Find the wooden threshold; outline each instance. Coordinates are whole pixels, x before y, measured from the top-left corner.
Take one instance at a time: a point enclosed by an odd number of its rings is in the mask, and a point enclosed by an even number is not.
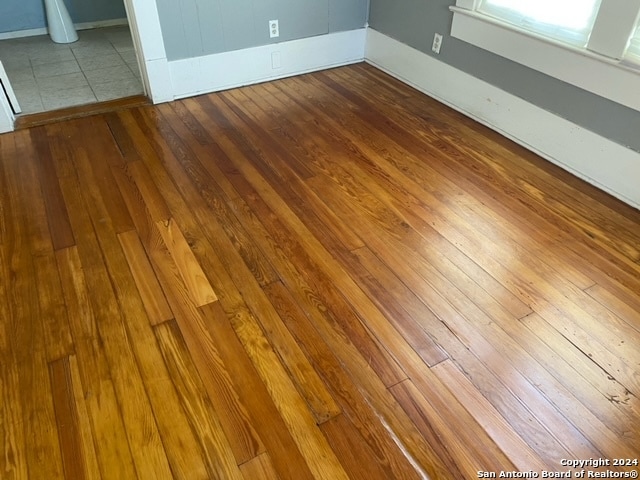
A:
[[[151,103],[149,99],[144,95],[135,95],[132,96],[101,102],[71,107],[49,111],[19,116],[16,120],[15,125],[16,130],[25,129],[71,119],[79,118],[147,105]]]

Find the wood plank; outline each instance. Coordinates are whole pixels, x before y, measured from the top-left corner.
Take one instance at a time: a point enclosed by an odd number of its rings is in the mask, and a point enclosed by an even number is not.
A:
[[[25,432],[22,427],[23,419],[21,396],[19,382],[19,370],[14,351],[15,343],[10,341],[9,330],[12,323],[8,281],[9,276],[8,259],[5,253],[5,246],[0,243],[0,472],[4,477],[12,479],[28,479],[28,473],[25,440]],[[7,154],[6,146],[0,136],[0,153]],[[0,177],[3,177],[3,169],[0,165]]]
[[[451,234],[458,235],[455,224],[451,226],[451,219],[456,217],[448,206],[453,203],[450,199],[460,197],[465,194],[458,189],[452,190],[440,173],[433,173],[419,185],[415,182],[424,177],[424,171],[430,168],[422,161],[425,151],[411,152],[406,149],[402,141],[391,145],[384,140],[386,120],[379,119],[381,125],[377,131],[367,123],[372,119],[358,121],[354,115],[340,121],[327,115],[319,107],[313,111],[326,118],[326,134],[332,137],[332,146],[345,145],[333,155],[343,159],[340,164],[357,162],[356,170],[357,176],[352,174],[352,169],[342,178],[361,177],[365,172],[386,188],[387,192],[375,195],[376,200],[385,202],[402,217],[416,210],[421,211],[421,218],[429,218],[428,222],[413,227],[423,235],[433,228],[455,245],[457,240],[455,236],[451,239]],[[437,242],[440,250],[444,249],[448,257],[480,285],[502,302],[515,316],[520,317],[530,313],[530,308],[509,292],[497,281],[455,249],[450,247],[437,236],[430,235],[429,242]],[[355,197],[363,206],[368,207],[368,202],[364,200],[366,194],[360,189]],[[403,219],[398,228],[398,232],[406,230],[407,222],[412,223],[415,217]],[[308,88],[304,83],[294,80],[291,87],[304,91]],[[386,162],[372,163],[368,158],[382,157]],[[426,154],[437,159],[439,152],[429,150]],[[350,188],[358,188],[354,178],[349,181]],[[424,205],[432,205],[436,203],[439,207],[425,209]],[[361,155],[353,155],[348,152],[356,149]],[[398,163],[397,155],[403,159],[402,165]],[[438,212],[442,210],[446,212],[441,217]],[[504,235],[499,236],[502,241],[506,240]],[[330,172],[335,169],[336,165],[332,165]],[[398,199],[390,198],[397,195]],[[322,196],[327,194],[318,192]]]
[[[74,122],[73,126],[78,129],[78,135],[93,140],[89,143],[85,144],[84,149],[88,158],[94,159],[89,165],[92,172],[91,179],[104,204],[107,214],[116,233],[128,231],[134,228],[134,224],[113,176],[110,165],[119,165],[122,161],[120,152],[113,143],[110,130],[101,117],[93,117],[81,122]]]
[[[173,219],[166,221],[162,221],[155,223],[171,256],[177,268],[179,274],[186,288],[187,293],[191,298],[195,306],[202,306],[217,300],[217,297],[206,276],[190,248],[187,241],[181,231],[179,227]]]
[[[514,201],[517,197],[512,191],[513,179],[503,183],[502,194],[496,190],[492,195],[487,195],[496,188],[496,184],[501,184],[496,179],[495,175],[487,177],[488,181],[479,190],[476,184],[482,177],[477,170],[482,167],[474,166],[474,170],[466,174],[466,169],[472,164],[471,160],[481,162],[485,161],[480,156],[474,153],[470,155],[468,149],[464,154],[455,149],[464,138],[464,142],[473,137],[471,141],[480,140],[485,136],[472,135],[469,130],[465,135],[456,135],[454,140],[447,142],[439,142],[442,151],[446,151],[453,161],[457,159],[460,168],[451,171],[451,179],[458,179],[470,178],[471,182],[466,182],[465,190],[473,192],[475,196],[484,196],[493,209],[502,209],[508,217],[512,217],[517,221],[518,217],[514,217],[512,212],[520,210],[520,223],[522,219],[535,218],[536,222],[542,221],[546,223],[545,228],[539,227],[539,231],[563,230],[563,235],[569,234],[571,238],[580,238],[588,257],[604,255],[611,261],[630,271],[636,277],[634,282],[637,286],[638,274],[637,269],[627,261],[619,262],[614,250],[590,248],[586,245],[592,245],[593,236],[585,235],[579,227],[572,231],[566,229],[566,225],[549,215],[544,204],[526,209],[529,202]],[[566,173],[528,153],[526,157],[528,161],[537,166],[541,170],[554,170],[563,177],[570,177]],[[422,100],[405,105],[419,118],[421,114],[421,107],[416,107]],[[455,121],[470,126],[469,121],[455,112],[454,113]],[[513,155],[513,150],[523,148],[512,145],[507,157],[509,162]],[[504,197],[504,202],[495,203],[496,196],[504,195],[505,191],[509,194]],[[498,138],[494,132],[486,131],[487,137]],[[582,190],[590,188],[583,182],[579,182]],[[501,168],[501,174],[507,174],[509,168]],[[485,160],[489,160],[497,155],[488,154]],[[427,123],[432,124],[431,118],[427,118]],[[501,139],[500,144],[510,143]],[[402,116],[402,120],[407,118],[406,112]],[[576,185],[575,178],[570,184]],[[484,153],[484,146],[479,151]],[[616,211],[610,214],[616,216]],[[416,122],[411,124],[412,129]],[[452,127],[446,127],[447,131]],[[532,211],[535,215],[532,218]],[[503,208],[508,205],[508,209]],[[625,209],[620,207],[620,211]]]
[[[156,326],[154,330],[159,343],[166,364],[172,378],[182,405],[188,415],[189,422],[195,434],[206,461],[207,473],[207,478],[231,479],[240,478],[240,472],[230,444],[218,415],[215,411],[186,344],[178,326],[174,319],[168,322]],[[192,469],[188,473],[189,477],[194,474]],[[265,454],[259,454],[255,459]]]
[[[523,324],[528,327],[529,332],[523,334],[533,338],[528,340],[527,345],[535,352],[542,350],[536,356],[546,360],[550,370],[559,370],[563,382],[568,385],[574,384],[574,388],[584,396],[590,394],[591,387],[595,389],[598,394],[583,402],[593,407],[604,404],[606,408],[597,408],[599,415],[604,415],[612,429],[624,438],[628,435],[630,443],[635,444],[636,433],[628,431],[627,426],[630,418],[635,417],[640,409],[640,404],[638,400],[627,388],[591,359],[587,352],[583,351],[568,338],[563,335],[539,315],[531,315],[522,320]],[[554,361],[557,356],[562,359]],[[612,409],[612,413],[604,413]]]
[[[5,479],[25,480],[29,478],[27,451],[24,429],[22,427],[22,413],[20,397],[20,390],[17,367],[15,363],[3,362],[2,375],[0,383],[0,398],[2,402],[0,409],[0,432],[2,436],[0,440],[0,471]]]
[[[172,114],[173,110],[168,108],[161,109],[167,122],[158,121],[163,125],[163,137],[168,139],[167,143],[174,155],[179,160],[179,164],[197,188],[197,193],[208,207],[219,219],[219,224],[222,230],[230,240],[258,282],[263,285],[273,281],[278,278],[270,264],[264,258],[262,254],[249,239],[247,234],[228,208],[224,198],[219,194],[219,190],[209,174],[213,169],[202,166],[210,164],[209,156],[199,157],[193,154],[191,150],[175,135],[174,130],[181,131],[180,124]],[[195,198],[196,192],[190,192],[189,195]]]
[[[83,445],[81,441],[78,411],[75,401],[69,357],[64,357],[49,363],[49,370],[51,379],[52,391],[56,420],[62,455],[65,478],[71,478],[80,480],[89,478],[85,465]]]
[[[387,265],[393,265],[398,276],[411,285],[415,294],[437,315],[436,319],[429,315],[421,317],[429,324],[428,330],[445,349],[449,355],[459,361],[464,360],[464,367],[466,371],[478,376],[476,386],[492,399],[493,403],[510,422],[515,430],[528,437],[539,455],[552,463],[560,459],[556,455],[561,448],[554,438],[549,437],[550,429],[556,430],[561,422],[568,431],[569,438],[574,436],[581,437],[580,433],[557,414],[543,397],[539,394],[532,396],[522,393],[522,401],[542,402],[534,407],[534,411],[540,410],[553,418],[548,424],[534,418],[530,410],[524,408],[517,402],[505,402],[504,399],[515,394],[501,382],[506,378],[507,383],[514,381],[512,374],[519,375],[510,368],[505,370],[496,365],[494,373],[479,360],[485,357],[489,359],[494,357],[485,353],[486,342],[479,337],[475,329],[473,334],[468,330],[484,316],[472,303],[434,269],[419,258],[412,255],[406,247],[385,235],[379,230],[373,229],[364,221],[359,209],[349,216],[350,221],[362,231],[378,232],[366,238],[372,249],[379,254]],[[331,198],[336,204],[349,205],[349,201],[341,200],[335,193]],[[444,287],[441,292],[436,291],[431,282]],[[518,382],[514,387],[517,392],[526,385]],[[408,352],[397,347],[396,354],[407,354]],[[454,303],[455,309],[449,302],[449,298],[457,299]],[[407,258],[411,259],[410,266],[403,261]],[[485,345],[477,350],[479,340]],[[584,449],[585,443],[583,439],[582,444]]]
[[[255,317],[269,338],[269,342],[293,381],[298,391],[303,397],[314,415],[316,422],[321,423],[340,413],[340,409],[320,380],[318,375],[283,324],[281,320],[258,283],[239,254],[223,242],[219,242],[220,234],[215,238],[211,237],[212,245],[220,254],[224,258],[223,263],[229,273],[229,279],[224,281],[224,288],[228,293],[234,289],[233,282],[237,291],[237,298],[233,299],[232,315],[237,318],[246,318]],[[247,307],[242,307],[243,299]]]
[[[607,235],[604,231],[609,223],[608,218],[591,215],[580,216],[583,206],[589,204],[590,199],[579,191],[568,194],[555,188],[556,180],[541,169],[532,167],[525,163],[515,176],[512,170],[504,167],[510,157],[509,153],[499,155],[491,154],[500,149],[495,142],[491,143],[482,140],[482,136],[475,135],[470,128],[467,135],[451,137],[446,130],[437,133],[454,149],[458,149],[466,155],[467,163],[476,159],[480,160],[485,167],[489,167],[494,175],[505,178],[505,183],[519,186],[529,195],[544,205],[544,209],[559,215],[565,216],[567,211],[563,202],[555,199],[554,194],[561,199],[565,199],[572,195],[582,199],[578,207],[569,212],[567,218],[576,225],[576,230],[588,233],[590,237],[596,239],[603,236],[608,243],[619,243],[619,251],[627,252],[632,260],[640,258],[640,252],[634,245],[633,239],[630,244],[624,240],[627,230],[623,228],[620,232],[620,224],[613,228],[613,236]],[[369,99],[364,97],[360,92],[348,91],[340,83],[335,81],[336,72],[324,72],[318,77],[333,90],[338,92],[359,106],[366,108],[369,104]],[[394,119],[400,127],[414,126],[414,123],[409,123],[406,114],[401,114]],[[544,194],[537,185],[543,177],[552,181],[543,184],[545,189]],[[488,144],[493,147],[493,151],[486,151],[483,147]],[[618,218],[622,224],[627,224],[624,217]],[[530,177],[529,172],[535,172],[536,178]],[[464,126],[460,125],[459,129],[464,130]],[[498,183],[494,178],[494,183]]]
[[[152,413],[151,423],[145,425],[141,422],[133,428],[143,428],[149,432],[143,451],[137,454],[139,462],[142,455],[148,455],[144,465],[145,469],[156,468],[160,475],[176,475],[180,477],[191,475],[202,478],[207,475],[202,453],[199,449],[184,412],[171,406],[178,404],[178,399],[165,366],[154,335],[144,310],[143,303],[137,292],[134,280],[129,271],[125,256],[117,239],[117,226],[101,220],[108,217],[108,211],[99,195],[95,195],[88,204],[88,212],[93,221],[97,241],[101,250],[104,254],[104,266],[113,286],[113,294],[117,299],[122,318],[122,334],[127,336],[131,345],[130,350],[124,353],[136,362],[140,380],[148,397],[148,407],[143,396],[138,397],[137,401],[142,404],[141,414]],[[88,185],[92,185],[92,172],[83,155],[77,154],[75,159],[78,170]],[[131,385],[130,390],[136,390],[135,386]]]
[[[240,468],[244,479],[247,480],[259,479],[270,480],[279,480],[280,478],[274,468],[268,453],[264,453],[241,465]]]
[[[212,303],[201,308],[222,355],[230,369],[233,367],[234,377],[245,398],[251,393],[257,401],[252,401],[250,407],[254,413],[254,421],[263,432],[270,430],[272,436],[277,437],[277,445],[266,443],[269,452],[273,452],[276,469],[282,478],[348,479],[346,473],[325,440],[310,413],[304,406],[304,401],[299,395],[262,334],[257,323],[249,318],[234,317],[230,322],[219,303]],[[299,452],[305,463],[297,461],[294,453]],[[287,460],[286,470],[283,470],[283,460]],[[283,459],[282,454],[286,452],[290,452]]]
[[[82,446],[83,457],[85,470],[89,479],[98,479],[102,478],[99,467],[98,459],[95,445],[91,424],[80,373],[77,356],[74,355],[69,358],[72,391],[75,408],[77,411],[79,441]]]
[[[517,435],[506,421],[478,390],[449,359],[437,365],[432,369],[435,374],[451,391],[456,393],[465,407],[499,447],[516,468],[522,471],[532,470],[541,471],[546,469],[546,465],[521,437]]]
[[[29,156],[30,147],[27,131],[14,136],[13,143],[2,143],[3,153],[8,149],[11,153],[2,164],[5,174],[5,184],[8,196],[14,200],[8,213],[7,228],[11,235],[3,246],[7,272],[10,282],[6,289],[9,316],[0,320],[5,322],[5,333],[11,340],[11,360],[9,364],[9,375],[16,374],[16,398],[9,397],[21,405],[8,405],[9,415],[21,412],[16,428],[22,429],[24,438],[24,460],[28,468],[28,476],[38,478],[63,478],[62,463],[53,407],[46,357],[46,344],[44,336],[44,326],[40,318],[39,301],[36,286],[37,275],[33,264],[32,251],[38,251],[46,241],[46,234],[41,230],[42,224],[34,219],[35,226],[29,223],[29,202],[25,201],[24,182],[33,177],[29,166],[21,159]],[[17,473],[21,472],[21,465],[12,465],[10,460],[9,468],[17,468]],[[36,187],[31,185],[29,191]]]
[[[416,438],[413,431],[409,432],[405,419],[388,397],[386,389],[379,379],[352,353],[340,343],[340,338],[321,328],[312,311],[303,309],[296,302],[291,293],[280,282],[268,286],[266,290],[288,328],[305,351],[334,393],[346,415],[373,451],[381,468],[390,472],[392,477],[403,478],[420,478],[420,469],[424,469],[431,475],[437,477],[447,471],[442,457],[434,453],[437,446],[433,443],[423,444],[424,440]],[[399,446],[393,434],[394,427],[403,432],[403,445]],[[381,414],[392,424],[382,425],[374,419]],[[415,468],[415,461],[421,468]]]
[[[214,407],[218,413],[222,427],[232,447],[236,460],[240,464],[253,458],[265,450],[261,439],[255,431],[243,400],[239,396],[227,366],[221,358],[215,343],[202,316],[193,302],[170,254],[158,233],[157,241],[147,247],[153,266],[159,273],[159,278],[182,334]]]
[[[38,273],[36,282],[39,302],[40,317],[43,324],[46,343],[46,357],[49,362],[71,355],[75,351],[69,323],[68,313],[66,308],[54,253],[49,253],[34,257],[34,267]]]
[[[448,358],[446,351],[429,336],[428,330],[423,327],[419,318],[433,314],[405,287],[389,270],[368,248],[364,247],[352,252],[362,266],[358,276],[359,283],[376,304],[386,315],[407,342],[430,368]],[[399,300],[392,295],[397,292],[403,298]]]
[[[298,389],[310,405],[316,417],[316,421],[321,422],[338,413],[339,409],[320,385],[317,376],[286,331],[281,328],[276,314],[252,276],[261,284],[272,282],[275,275],[271,267],[261,259],[261,254],[247,237],[231,209],[224,206],[224,200],[207,187],[207,198],[214,200],[206,202],[212,207],[219,218],[219,222],[208,222],[207,228],[216,232],[210,235],[212,246],[220,255],[238,288],[247,300],[248,306],[259,316],[262,326],[272,334],[272,341],[278,354],[296,383]],[[225,239],[225,233],[232,241]]]
[[[31,137],[38,159],[37,166],[39,171],[40,183],[47,213],[53,246],[55,250],[69,247],[75,244],[74,236],[71,227],[67,211],[53,164],[51,149],[48,143],[56,140],[53,138],[49,138],[43,128],[33,128],[30,132]]]
[[[346,415],[337,415],[319,426],[350,478],[374,479],[379,478],[394,478],[394,469],[387,465],[383,465],[379,458],[359,431]]]
[[[640,298],[631,294],[631,292],[626,292],[622,289],[618,289],[614,292],[610,289],[598,284],[586,289],[586,293],[618,317],[621,321],[626,322],[629,326],[637,331],[640,331]]]
[[[481,447],[477,449],[478,438],[469,433],[474,430],[479,431],[474,420],[468,421],[468,428],[459,432],[456,436],[449,439],[444,448],[438,438],[438,432],[449,430],[444,424],[451,419],[440,416],[410,380],[406,380],[390,388],[391,391],[420,430],[427,440],[431,442],[438,451],[440,457],[448,467],[447,474],[441,478],[475,478],[478,471],[513,471],[513,465],[498,449],[493,441],[488,438],[483,439]]]
[[[77,366],[83,388],[81,395],[86,401],[86,408],[91,425],[91,430],[96,448],[96,455],[102,478],[109,479],[136,478],[136,473],[115,390],[110,374],[103,343],[99,339],[96,321],[89,298],[90,293],[76,246],[61,250],[56,253],[67,307],[76,348]]]
[[[245,158],[244,153],[238,152],[237,146],[221,136],[218,141],[224,142],[223,147],[236,166],[250,181],[252,185],[247,185],[247,180],[235,177],[228,179],[243,185],[242,189],[248,193],[243,197],[255,216],[261,219],[268,231],[267,243],[262,246],[276,252],[275,259],[283,255],[279,251],[286,252],[287,262],[295,259],[295,266],[292,272],[291,284],[306,283],[310,286],[303,288],[321,300],[326,305],[332,305],[331,309],[325,311],[323,306],[323,313],[331,317],[330,323],[339,322],[341,326],[358,346],[371,360],[371,364],[385,380],[386,385],[392,385],[404,377],[404,373],[390,357],[371,336],[356,313],[341,296],[332,285],[333,281],[322,269],[323,261],[329,257],[326,251],[302,224],[276,192]],[[254,225],[250,228],[258,228],[257,222],[245,213],[246,221]],[[237,216],[245,209],[236,208]],[[343,270],[334,266],[334,273]],[[313,259],[313,255],[319,255],[321,260]],[[295,226],[295,230],[291,228],[287,224]],[[272,245],[276,239],[278,246]],[[259,189],[260,195],[254,192]],[[304,272],[301,277],[300,271]]]
[[[152,325],[157,325],[173,318],[174,316],[161,288],[159,282],[136,231],[128,231],[117,236],[122,246],[125,255],[146,310],[147,314]]]

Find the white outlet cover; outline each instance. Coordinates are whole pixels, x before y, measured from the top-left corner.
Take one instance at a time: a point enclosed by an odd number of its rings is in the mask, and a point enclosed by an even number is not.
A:
[[[277,20],[270,20],[269,23],[269,28],[270,38],[280,37],[279,36],[279,21]]]

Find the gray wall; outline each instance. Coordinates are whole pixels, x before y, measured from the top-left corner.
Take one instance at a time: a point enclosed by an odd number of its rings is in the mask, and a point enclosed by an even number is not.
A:
[[[590,130],[640,152],[640,112],[620,105],[510,61],[449,36],[452,14],[448,8],[456,0],[371,0],[369,19],[370,26],[380,32],[437,58],[446,63]],[[440,55],[431,54],[431,43],[435,32],[445,34]]]
[[[175,60],[235,50],[364,27],[366,22],[368,9],[368,0],[157,0],[163,35],[168,59]],[[279,19],[280,34],[279,38],[269,39],[268,20]]]
[[[0,0],[0,33],[42,28],[46,26],[43,0]],[[126,13],[123,0],[66,0],[67,7],[74,23],[83,23],[126,18]]]

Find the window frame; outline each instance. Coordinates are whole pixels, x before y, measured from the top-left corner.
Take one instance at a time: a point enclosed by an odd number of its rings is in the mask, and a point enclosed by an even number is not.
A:
[[[640,14],[640,0],[603,0],[587,48],[576,47],[523,29],[477,11],[479,0],[457,0],[456,5],[449,8],[453,13],[452,36],[513,61],[524,65],[633,109],[640,112],[640,96],[638,87],[640,80],[640,65],[623,57],[624,50]],[[621,16],[625,16],[629,29],[627,34],[620,34],[620,26],[616,23]],[[636,13],[629,19],[630,11]],[[623,36],[625,45],[620,46]],[[618,8],[623,3],[625,8]]]

